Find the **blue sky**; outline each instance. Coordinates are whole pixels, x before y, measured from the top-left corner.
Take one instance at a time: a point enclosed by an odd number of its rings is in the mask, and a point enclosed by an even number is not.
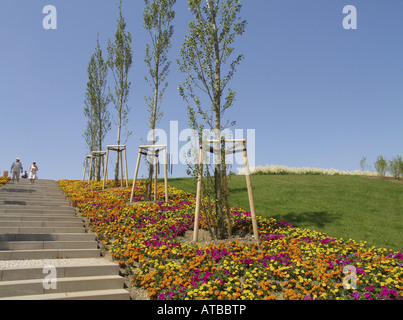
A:
[[[403,97],[403,1],[397,0],[333,0],[329,1],[317,0],[249,0],[244,2],[241,15],[248,23],[245,34],[235,41],[236,52],[245,56],[230,85],[238,94],[233,108],[226,115],[237,122],[236,129],[250,129],[255,129],[255,165],[275,164],[296,167],[334,168],[341,170],[356,170],[363,155],[371,165],[379,154],[389,158],[398,154],[403,155],[402,139]],[[97,32],[105,53],[108,38],[113,39],[118,15],[118,0],[66,0],[0,0],[0,171],[8,170],[16,156],[20,157],[26,169],[33,160],[38,161],[39,178],[54,179],[82,179],[83,161],[88,152],[83,138],[86,122],[83,112],[88,62],[95,48]],[[129,101],[131,107],[129,129],[134,132],[127,142],[129,178],[133,177],[138,149],[148,132],[148,115],[143,99],[151,92],[144,79],[146,72],[144,61],[145,44],[150,40],[142,25],[143,0],[125,0],[123,4],[123,14],[133,38],[133,65],[130,76],[132,84]],[[180,131],[188,127],[185,103],[178,94],[177,87],[185,78],[175,63],[191,17],[185,0],[178,0],[176,7],[175,31],[170,57],[172,61],[169,83],[162,106],[164,116],[158,126],[168,132],[170,121],[178,121]],[[345,5],[353,5],[357,8],[358,30],[345,30],[341,24],[345,16],[342,11]],[[45,30],[42,26],[44,6],[51,4],[57,8],[57,30]],[[104,143],[110,145],[116,144],[117,129],[114,124]],[[174,176],[185,176],[185,165],[174,166]],[[144,175],[144,163],[139,176]]]

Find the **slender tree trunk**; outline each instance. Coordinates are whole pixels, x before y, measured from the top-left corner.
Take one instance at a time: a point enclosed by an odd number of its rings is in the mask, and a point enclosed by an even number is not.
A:
[[[156,74],[157,78],[155,80],[155,86],[154,93],[153,106],[151,118],[151,130],[155,130],[156,123],[158,102],[159,84],[158,76],[159,72],[159,58],[157,58],[155,65]],[[149,164],[149,176],[147,188],[147,195],[146,195],[148,200],[151,200],[152,181],[153,177],[154,165],[153,167],[154,160],[153,162]],[[155,145],[155,133],[156,132],[152,131],[152,145]],[[152,151],[155,153],[155,150]],[[153,158],[154,159],[154,155]]]
[[[119,153],[118,151],[116,157],[115,174],[115,180],[114,184],[116,188],[118,186],[119,176]],[[117,145],[120,145],[121,127],[121,111],[122,105],[121,105],[119,113],[118,131],[117,140]]]
[[[101,155],[100,154],[97,158],[97,171],[96,178],[98,182],[100,181],[101,177],[101,163],[102,163],[101,159]],[[99,142],[98,151],[102,151],[102,137],[103,133],[102,126],[100,125],[99,131],[98,142]],[[100,124],[102,123],[101,114],[100,112],[99,114],[99,122]]]
[[[216,15],[215,8],[209,5],[214,33],[215,64],[215,93],[214,97],[215,111],[215,121],[214,125],[215,129],[215,140],[220,140],[221,124],[221,67],[219,45],[218,32],[216,22]],[[217,219],[218,233],[218,237],[221,239],[226,238],[226,232],[224,224],[224,219],[222,195],[222,183],[223,179],[222,175],[221,154],[221,142],[215,143],[215,169],[214,173],[215,181],[215,193],[216,199],[215,203]]]

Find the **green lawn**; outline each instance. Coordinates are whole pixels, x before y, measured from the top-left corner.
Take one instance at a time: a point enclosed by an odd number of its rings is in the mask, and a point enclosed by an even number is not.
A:
[[[403,184],[389,181],[385,181],[356,176],[281,175],[253,175],[252,180],[256,210],[257,214],[264,217],[270,217],[289,222],[295,226],[306,228],[323,232],[332,237],[365,241],[370,245],[381,247],[395,251],[403,251]],[[232,206],[236,206],[245,210],[249,210],[249,205],[246,184],[244,176],[231,176],[229,181],[230,201]],[[186,178],[169,179],[170,185],[189,192],[195,193],[196,188],[194,179]]]

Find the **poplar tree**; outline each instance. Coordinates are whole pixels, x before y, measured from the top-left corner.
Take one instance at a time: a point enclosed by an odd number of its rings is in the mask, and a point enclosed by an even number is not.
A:
[[[103,142],[107,132],[111,129],[110,114],[108,110],[109,98],[106,90],[108,70],[107,64],[103,57],[102,50],[99,43],[99,35],[97,38],[97,45],[95,51],[91,57],[87,68],[88,76],[87,88],[85,95],[85,102],[84,113],[87,118],[87,127],[84,133],[84,137],[90,151],[101,151],[103,146]],[[94,178],[96,174],[97,181],[100,181],[101,175],[101,162],[96,160],[95,171],[91,173]]]
[[[116,108],[117,114],[117,126],[118,130],[117,135],[117,145],[121,145],[121,129],[127,126],[130,109],[127,103],[131,83],[128,80],[129,72],[132,65],[132,53],[131,44],[132,40],[131,33],[126,31],[126,23],[122,13],[122,0],[120,0],[119,9],[119,16],[117,28],[115,35],[115,40],[113,44],[109,39],[108,44],[108,64],[114,79],[115,87],[114,92],[110,94],[110,98]],[[115,171],[115,186],[118,186],[119,174],[119,153],[117,151]],[[126,139],[130,136],[131,131],[126,131]]]
[[[243,34],[247,23],[239,17],[242,5],[239,0],[188,0],[189,7],[194,19],[189,25],[189,31],[186,36],[180,52],[181,57],[177,60],[180,70],[187,74],[186,81],[179,86],[179,93],[187,103],[190,122],[194,129],[198,130],[201,140],[202,136],[201,130],[206,126],[213,130],[216,134],[215,139],[220,139],[219,133],[228,125],[223,123],[223,114],[233,105],[235,98],[235,92],[228,85],[236,71],[236,67],[244,56],[240,55],[229,61],[235,50],[234,45],[235,37]],[[216,148],[221,156],[216,156],[214,166],[214,198],[217,221],[216,230],[216,237],[221,239],[228,236],[225,226],[225,222],[223,210],[226,195],[223,191],[223,181],[226,174],[225,157],[223,157],[223,144],[217,143]],[[207,105],[203,102],[207,100]]]
[[[152,94],[145,98],[148,109],[150,115],[149,119],[152,138],[151,144],[155,145],[155,131],[156,125],[162,116],[161,105],[163,95],[168,85],[166,79],[169,73],[169,69],[171,62],[168,58],[168,52],[171,47],[171,40],[174,30],[172,23],[176,12],[172,9],[177,0],[145,0],[145,7],[143,13],[143,25],[150,35],[151,44],[146,44],[145,56],[144,60],[148,69],[148,77],[146,74],[145,79],[151,88]],[[149,180],[147,186],[147,198],[150,199],[151,195],[151,188],[153,173],[153,163],[149,162]]]

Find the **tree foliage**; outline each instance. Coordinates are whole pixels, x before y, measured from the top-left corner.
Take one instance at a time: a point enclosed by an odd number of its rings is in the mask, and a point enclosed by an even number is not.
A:
[[[114,91],[110,94],[110,98],[116,108],[117,114],[117,125],[118,129],[117,136],[117,145],[121,145],[121,129],[127,125],[130,108],[127,103],[131,83],[128,81],[129,72],[132,65],[132,51],[131,47],[132,39],[131,33],[126,31],[126,23],[122,13],[122,0],[120,0],[119,9],[119,16],[117,28],[115,35],[115,40],[113,44],[109,39],[108,46],[108,65],[112,73],[115,85]],[[119,152],[117,152],[115,171],[115,186],[117,186],[119,174]],[[127,138],[132,132],[127,130],[126,134]]]
[[[180,52],[181,56],[177,61],[181,71],[187,75],[186,81],[179,86],[179,93],[188,105],[188,112],[190,124],[199,134],[200,140],[204,139],[202,131],[206,127],[214,130],[216,140],[220,139],[220,132],[230,124],[235,123],[227,121],[224,125],[222,120],[225,112],[232,106],[235,100],[235,92],[228,86],[236,71],[236,68],[243,58],[241,54],[231,60],[235,50],[234,45],[236,36],[240,36],[245,32],[246,22],[239,17],[242,6],[239,0],[188,0],[189,7],[194,19],[189,25],[189,31],[186,36]],[[225,157],[223,157],[223,144],[217,143],[214,149],[222,151],[215,154],[214,173],[214,191],[215,211],[217,216],[216,237],[225,239],[226,233],[223,210],[226,195],[223,191],[223,183],[226,172]]]
[[[107,64],[103,57],[102,50],[99,43],[99,39],[97,36],[97,46],[91,58],[87,68],[88,76],[87,88],[85,95],[85,102],[84,113],[87,118],[87,127],[84,133],[84,137],[90,151],[101,151],[103,146],[103,142],[107,132],[111,129],[110,114],[108,110],[109,98],[106,90],[108,70]],[[101,165],[100,161],[96,161],[96,169],[92,174],[96,175],[97,180],[100,181],[101,171]]]
[[[145,0],[145,6],[143,14],[143,26],[150,34],[151,44],[146,43],[145,61],[149,74],[144,77],[151,87],[152,93],[145,98],[150,116],[149,120],[152,137],[151,145],[155,145],[155,135],[154,131],[159,120],[162,116],[161,105],[163,94],[168,85],[166,79],[169,73],[169,69],[171,62],[168,58],[168,52],[171,47],[171,40],[174,30],[172,23],[176,12],[172,9],[177,0]],[[153,164],[149,163],[149,180],[147,188],[147,197],[150,198],[151,192],[151,187],[153,171]]]

